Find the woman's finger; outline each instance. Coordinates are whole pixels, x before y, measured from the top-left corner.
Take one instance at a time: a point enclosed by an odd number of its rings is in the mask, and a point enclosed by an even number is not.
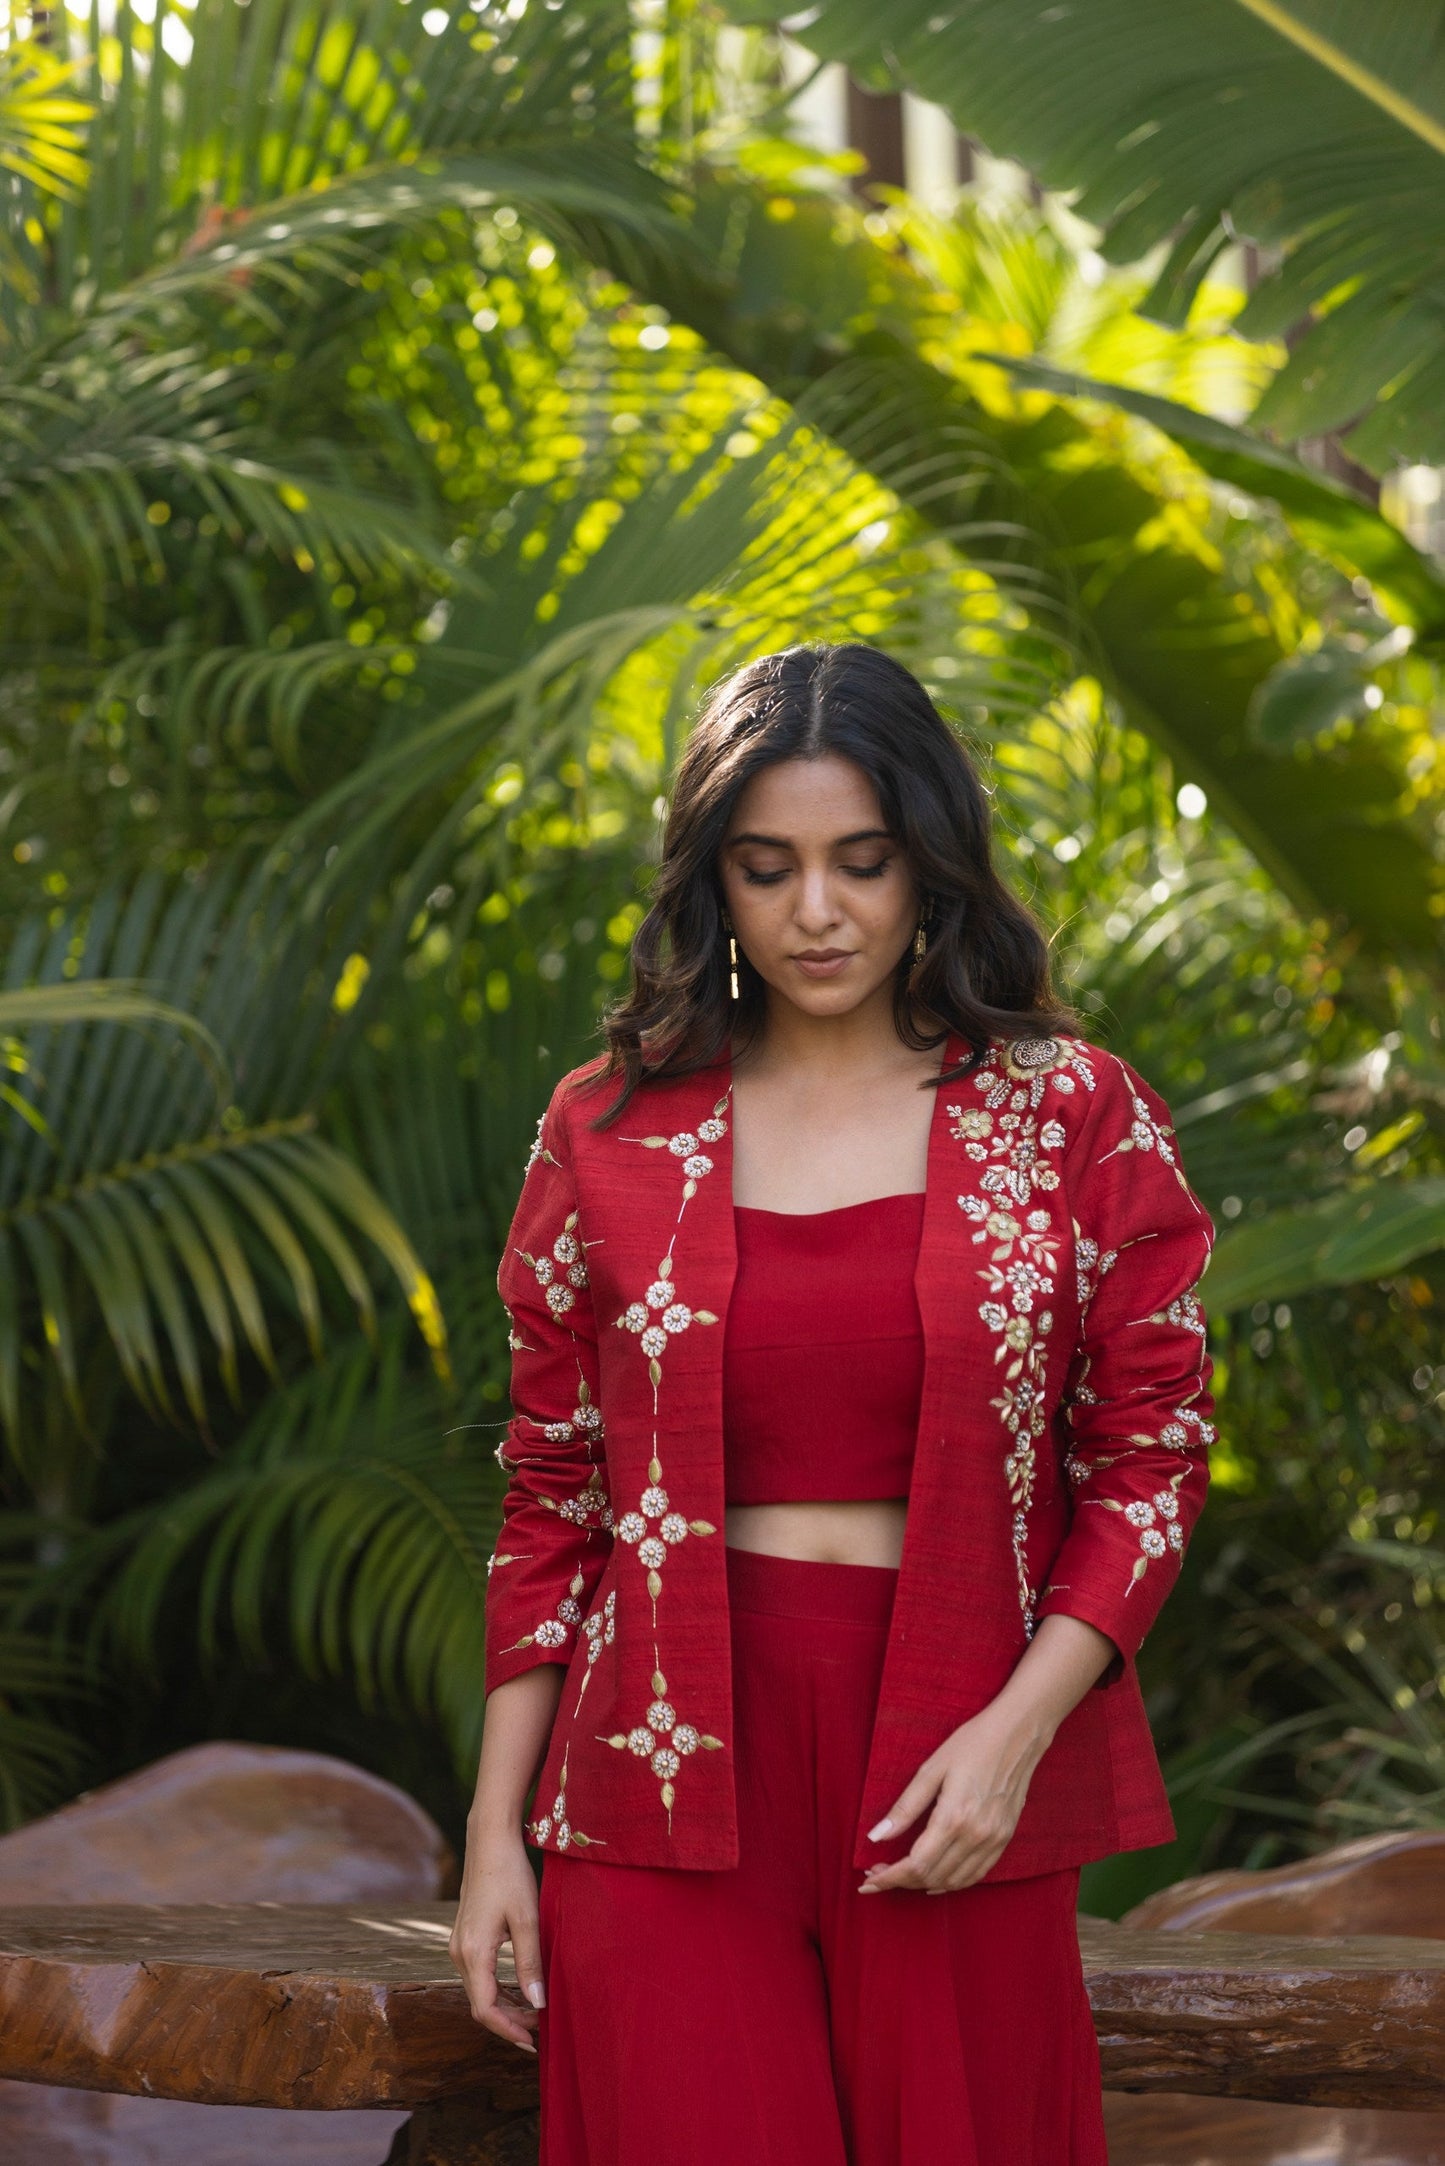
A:
[[[539,2009],[547,2004],[541,1960],[538,1917],[536,1911],[510,1916],[508,1923],[518,1984],[532,2006]]]
[[[942,1771],[926,1761],[909,1783],[886,1815],[868,1831],[868,1840],[883,1841],[911,1825],[936,1797],[943,1778]]]

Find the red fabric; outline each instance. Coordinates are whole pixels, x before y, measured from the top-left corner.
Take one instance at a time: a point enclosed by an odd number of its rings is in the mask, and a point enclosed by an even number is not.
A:
[[[576,1854],[544,1856],[540,1918],[547,2005],[540,2018],[541,2166],[629,2166],[659,2156],[707,2166],[884,2166],[946,2159],[950,2166],[1106,2166],[1098,2054],[1078,1953],[1074,1870],[931,1896],[918,1891],[861,1896],[850,1854],[897,1573],[880,1568],[782,1559],[726,1551],[741,1846],[736,1869],[687,1873],[602,1863]]]
[[[735,1207],[737,1268],[727,1312],[723,1362],[724,1491],[729,1505],[821,1500],[905,1498],[909,1490],[923,1380],[924,1344],[914,1282],[926,1197],[922,1193],[893,1195],[822,1213],[798,1215]]]
[[[1181,1174],[1165,1106],[1124,1061],[1072,1038],[994,1045],[971,1073],[937,1090],[916,1281],[926,1365],[897,1594],[874,1721],[852,1863],[903,1854],[905,1836],[871,1847],[866,1835],[936,1745],[1000,1691],[1041,1615],[1065,1610],[1107,1631],[1126,1659],[1065,1721],[1035,1775],[1018,1830],[991,1877],[1021,1878],[1172,1837],[1173,1829],[1132,1661],[1173,1580],[1207,1487],[1211,1403],[1197,1284],[1208,1255],[1211,1223]],[[498,1278],[512,1321],[514,1413],[498,1455],[510,1478],[487,1591],[486,1689],[542,1660],[569,1665],[530,1829],[541,1848],[585,1847],[604,1863],[716,1869],[737,1863],[738,1833],[724,1540],[723,1333],[736,1267],[727,1066],[647,1087],[612,1127],[590,1125],[609,1100],[583,1070],[560,1085],[544,1118]],[[648,1708],[660,1698],[676,1711],[674,1742],[649,1749]],[[951,1041],[947,1063],[966,1061],[969,1048]]]

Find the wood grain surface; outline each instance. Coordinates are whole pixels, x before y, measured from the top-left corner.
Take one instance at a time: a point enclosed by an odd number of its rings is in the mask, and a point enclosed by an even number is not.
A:
[[[0,2075],[78,2087],[229,2104],[343,2108],[413,2106],[462,2092],[487,2096],[499,2111],[535,2103],[535,2063],[474,2024],[446,1953],[452,1906],[420,1903],[402,1907],[280,1905],[12,1909],[0,1911]],[[1082,1919],[1085,1967],[1109,2088],[1368,2107],[1445,2108],[1445,1943],[1407,1938],[1328,1940],[1222,1933],[1148,1932]]]

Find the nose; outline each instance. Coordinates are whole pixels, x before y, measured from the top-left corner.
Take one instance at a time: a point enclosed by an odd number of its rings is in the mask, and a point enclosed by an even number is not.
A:
[[[795,916],[799,929],[809,938],[820,937],[839,923],[841,916],[837,901],[836,886],[829,867],[823,866],[809,868],[805,866],[798,886]]]

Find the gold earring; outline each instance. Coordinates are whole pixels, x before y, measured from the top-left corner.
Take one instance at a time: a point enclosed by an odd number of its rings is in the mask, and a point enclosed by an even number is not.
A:
[[[739,991],[737,945],[729,915],[725,909],[721,913],[722,924],[728,935],[728,948],[730,979],[730,998],[736,1003],[739,998]]]
[[[922,962],[926,953],[927,941],[924,921],[921,917],[913,939],[912,952],[915,965]]]

